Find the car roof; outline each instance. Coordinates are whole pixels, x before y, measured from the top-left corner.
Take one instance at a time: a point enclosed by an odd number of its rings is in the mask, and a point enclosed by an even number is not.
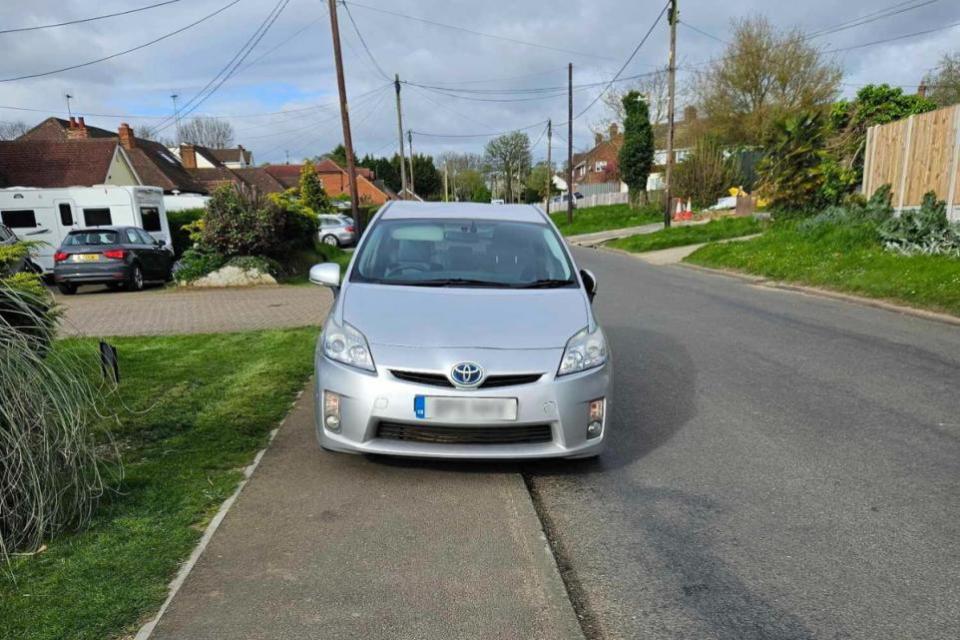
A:
[[[102,231],[120,231],[128,229],[139,229],[139,227],[128,225],[119,226],[117,225],[112,225],[108,226],[101,226],[71,230],[69,234],[80,233],[86,233]]]
[[[532,205],[507,204],[497,205],[484,203],[393,201],[386,206],[381,218],[387,220],[400,219],[435,218],[483,220],[505,220],[545,224],[546,220],[543,213],[536,207]]]

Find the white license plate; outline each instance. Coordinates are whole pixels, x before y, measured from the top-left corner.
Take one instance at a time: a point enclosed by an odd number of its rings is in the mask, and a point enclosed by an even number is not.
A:
[[[414,403],[415,414],[418,418],[467,422],[512,421],[517,420],[518,408],[517,398],[472,398],[429,396],[416,396]]]

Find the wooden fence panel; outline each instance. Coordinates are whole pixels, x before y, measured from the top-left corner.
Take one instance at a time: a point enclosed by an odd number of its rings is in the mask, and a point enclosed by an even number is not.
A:
[[[955,220],[960,219],[960,104],[887,124],[873,127],[869,130],[865,152],[863,187],[864,194],[870,196],[883,184],[891,184],[893,192],[893,204],[899,209],[919,206],[925,193],[931,190],[948,203],[948,215]]]

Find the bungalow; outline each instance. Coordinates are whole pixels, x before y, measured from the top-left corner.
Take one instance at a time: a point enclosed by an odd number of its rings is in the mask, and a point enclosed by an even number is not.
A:
[[[235,148],[224,148],[218,149],[197,145],[191,145],[194,150],[196,167],[200,169],[208,169],[224,167],[231,169],[243,169],[253,166],[253,153],[240,145]],[[182,161],[181,152],[181,147],[168,147],[169,152]]]
[[[254,167],[230,167],[220,162],[210,149],[198,145],[181,144],[174,154],[191,177],[211,192],[221,186],[229,184],[254,190],[262,194],[283,192],[287,187],[262,168]]]

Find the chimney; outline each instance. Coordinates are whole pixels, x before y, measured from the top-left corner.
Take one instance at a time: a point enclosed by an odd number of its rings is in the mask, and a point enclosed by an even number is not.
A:
[[[136,140],[132,128],[126,123],[122,123],[119,128],[119,137],[121,146],[126,150],[130,150],[136,147]]]
[[[242,145],[237,145],[239,155],[239,162],[242,166],[246,166],[245,155],[245,150]]]
[[[619,134],[619,129],[617,123],[611,123],[609,127],[609,134],[611,141]]]
[[[86,139],[89,137],[89,133],[85,126],[83,116],[78,120],[71,117],[69,128],[67,131],[67,136],[68,140]]]
[[[928,89],[926,82],[926,79],[922,79],[920,84],[917,88],[917,95],[922,98],[926,97]]]
[[[600,133],[595,133],[595,146],[599,146],[603,141],[603,135]]]
[[[683,114],[683,122],[696,122],[698,119],[698,113],[696,107],[692,105],[684,107]]]
[[[180,145],[180,157],[181,163],[185,169],[197,169],[197,164],[195,146],[192,144],[184,144],[186,143]]]

